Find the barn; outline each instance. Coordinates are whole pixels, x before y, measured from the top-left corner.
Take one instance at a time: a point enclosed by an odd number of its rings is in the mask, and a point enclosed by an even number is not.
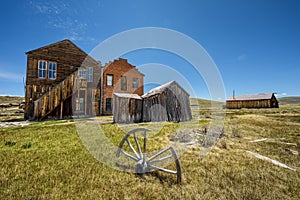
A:
[[[237,96],[233,96],[229,97],[226,101],[226,108],[231,109],[251,108],[278,108],[279,106],[278,101],[276,98],[274,93],[269,93],[265,94],[254,94]]]
[[[187,121],[192,119],[189,100],[189,95],[175,80],[155,88],[149,91],[142,96],[143,100],[143,113],[142,120],[145,122],[169,121],[176,122]]]
[[[135,94],[121,93],[114,93],[113,106],[113,119],[114,123],[134,123],[141,122],[142,118],[142,99],[139,95]]]

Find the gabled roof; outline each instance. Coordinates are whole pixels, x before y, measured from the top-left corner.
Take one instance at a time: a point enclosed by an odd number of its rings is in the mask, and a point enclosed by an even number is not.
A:
[[[62,43],[68,43],[72,45],[82,52],[86,54],[86,53],[77,46],[72,42],[70,40],[66,39],[65,40],[59,41],[45,46],[35,49],[31,50],[27,52],[26,53],[26,54],[38,51],[49,48],[50,47],[58,45]]]
[[[171,86],[173,85],[177,85],[182,91],[188,95],[189,95],[187,91],[182,88],[176,81],[173,81],[169,82],[163,85],[157,87],[150,90],[141,97],[144,98],[152,96],[158,94],[160,94],[165,91]]]
[[[26,51],[26,54],[35,53],[33,52],[41,51],[45,49],[47,49],[60,44],[66,43],[72,46],[80,52],[82,53],[93,60],[94,61],[98,63],[100,63],[94,59],[90,56],[84,51],[76,45],[71,41],[67,39],[54,43],[50,44],[36,49],[28,51],[27,53]]]
[[[136,67],[136,66],[133,65],[128,62],[127,59],[121,58],[117,59],[112,60],[114,61],[109,61],[109,62],[105,64],[104,69],[108,68],[110,66],[114,66],[112,65],[119,62],[123,62],[127,64],[136,70],[140,75],[145,76],[144,74],[139,71]]]
[[[227,101],[233,101],[248,100],[267,100],[272,98],[274,94],[275,93],[269,93],[265,94],[252,94],[246,95],[234,96],[234,97],[232,96],[227,99]]]
[[[125,98],[137,99],[142,100],[142,99],[139,95],[135,94],[123,93],[114,93],[114,95],[118,97]]]

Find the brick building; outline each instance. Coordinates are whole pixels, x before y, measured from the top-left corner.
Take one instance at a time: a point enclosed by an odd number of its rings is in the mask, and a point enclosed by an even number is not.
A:
[[[136,69],[136,67],[128,63],[126,59],[119,58],[121,59],[115,60],[107,64],[104,68],[103,79],[104,80],[103,85],[103,98],[102,103],[103,101],[103,114],[112,114],[112,109],[113,93],[127,93],[132,94],[143,95],[144,87],[143,88],[144,82],[143,83],[144,75]]]
[[[52,44],[27,52],[27,68],[26,81],[25,104],[25,109],[24,118],[31,120],[39,120],[47,118],[63,118],[73,116],[84,116],[108,114],[112,114],[112,101],[114,92],[123,93],[132,93],[142,95],[144,90],[143,85],[143,81],[144,75],[139,72],[134,66],[128,63],[126,59],[119,59],[102,66],[100,62],[94,59],[88,55],[73,43],[69,40],[65,40]]]

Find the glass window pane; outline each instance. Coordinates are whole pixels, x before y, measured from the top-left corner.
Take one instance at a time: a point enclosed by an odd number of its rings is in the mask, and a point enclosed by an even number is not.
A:
[[[107,75],[107,86],[112,86],[113,84],[113,75]]]

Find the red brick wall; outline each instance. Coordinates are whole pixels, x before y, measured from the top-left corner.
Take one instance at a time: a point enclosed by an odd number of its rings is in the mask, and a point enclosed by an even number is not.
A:
[[[106,99],[108,98],[112,98],[113,100],[113,93],[132,93],[137,94],[141,96],[144,92],[144,79],[144,75],[137,70],[136,67],[128,63],[126,59],[124,59],[120,58],[119,60],[115,60],[115,61],[107,65],[104,69],[103,82],[103,86],[104,90],[103,91],[104,95],[103,102],[103,108],[104,114],[113,114],[110,112],[106,112]],[[127,90],[125,91],[121,90],[121,76],[126,76],[127,82]],[[107,75],[109,74],[113,75],[113,86],[107,86]],[[133,88],[133,78],[137,78],[138,80],[138,87],[137,89]]]

